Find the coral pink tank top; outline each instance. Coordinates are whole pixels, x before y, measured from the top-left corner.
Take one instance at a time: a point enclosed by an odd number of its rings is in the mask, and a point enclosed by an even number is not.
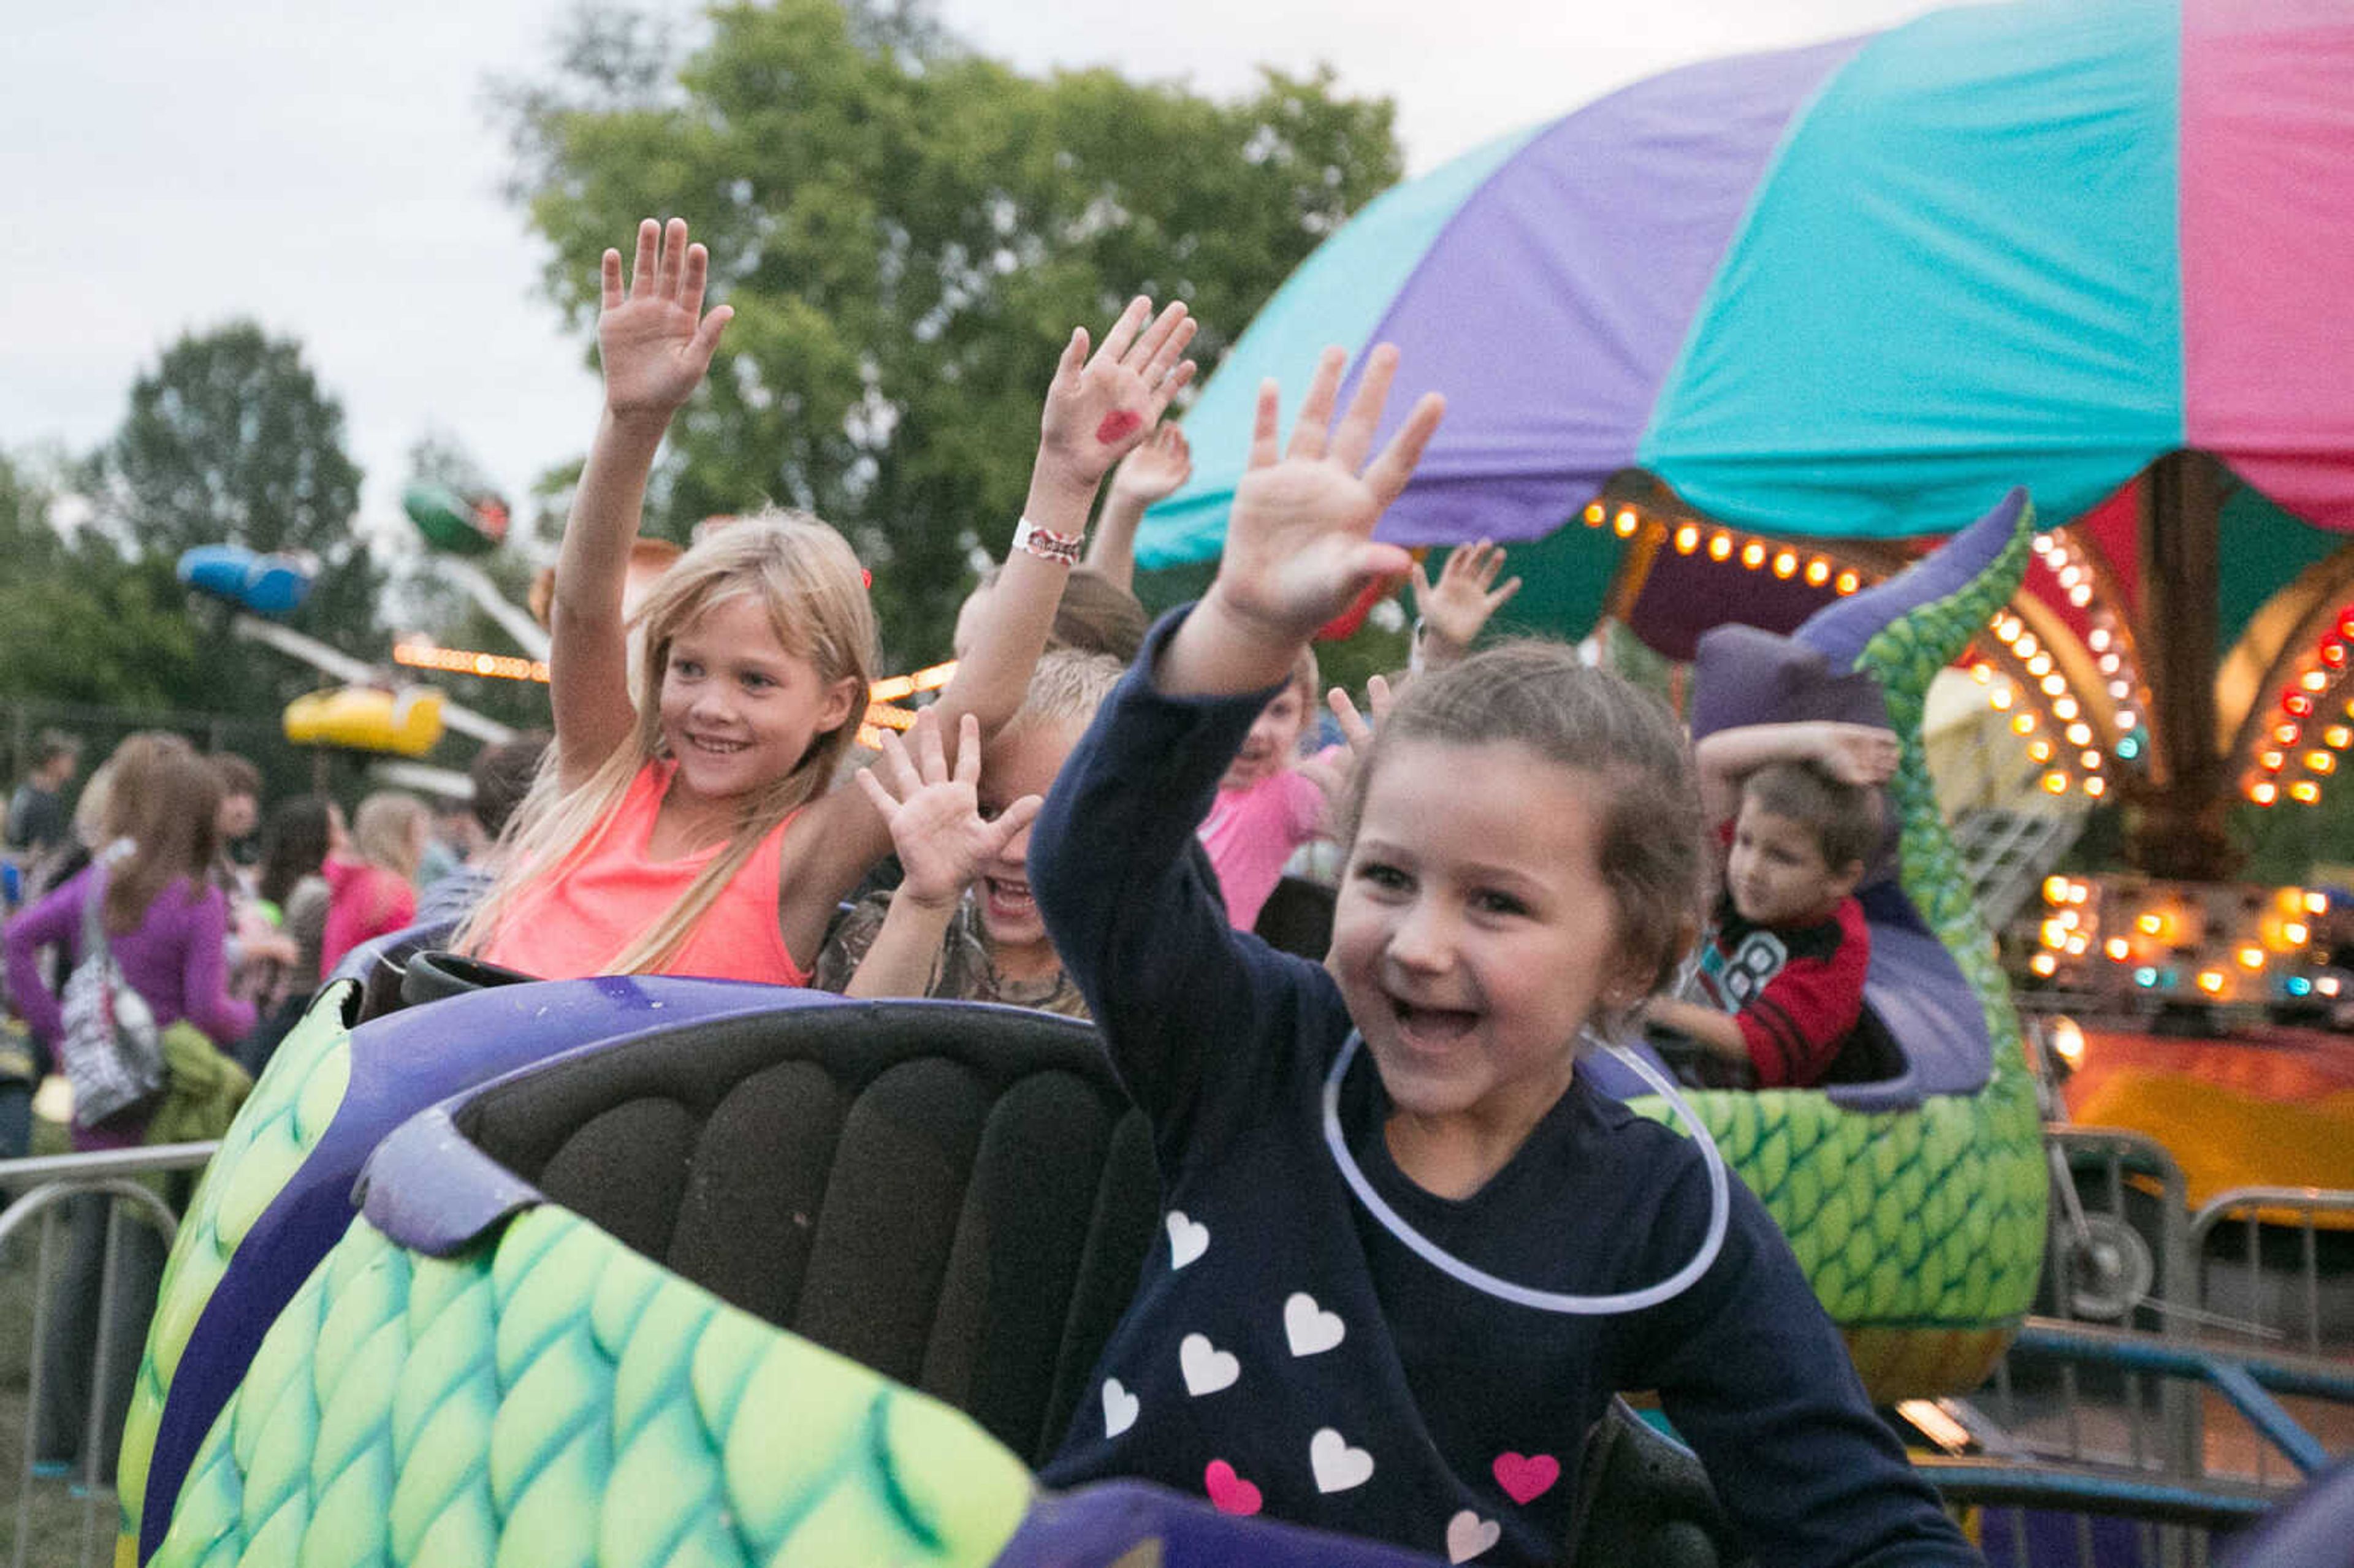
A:
[[[610,972],[610,962],[666,913],[721,845],[671,861],[649,858],[649,841],[675,764],[650,761],[635,777],[605,830],[551,877],[521,895],[482,956],[491,961],[544,978],[568,979]],[[804,986],[809,976],[787,950],[778,924],[781,841],[798,809],[765,836],[695,927],[663,973]]]

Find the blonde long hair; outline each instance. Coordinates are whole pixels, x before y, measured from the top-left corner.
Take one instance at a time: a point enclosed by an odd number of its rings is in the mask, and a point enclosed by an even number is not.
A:
[[[661,723],[660,694],[672,642],[716,603],[741,595],[757,595],[783,649],[812,664],[823,688],[848,677],[857,682],[860,699],[842,724],[819,734],[790,773],[743,798],[730,839],[685,888],[674,905],[610,961],[606,973],[661,972],[761,841],[790,813],[825,791],[854,742],[877,655],[875,621],[856,556],[835,529],[806,513],[773,510],[719,529],[680,556],[650,592],[631,620],[643,630],[637,673],[636,723],[631,736],[574,789],[562,789],[555,747],[543,758],[537,779],[500,839],[502,872],[452,944],[463,952],[485,948],[524,893],[544,878],[560,874],[601,840],[634,779],[647,764],[668,757]]]

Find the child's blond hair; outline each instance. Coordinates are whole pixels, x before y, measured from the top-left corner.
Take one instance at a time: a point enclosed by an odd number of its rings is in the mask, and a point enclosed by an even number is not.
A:
[[[429,822],[429,811],[421,800],[402,790],[384,790],[372,793],[361,801],[352,819],[351,843],[361,859],[406,879],[413,878],[420,858],[419,826]]]
[[[594,846],[642,768],[665,758],[659,695],[672,642],[714,605],[740,595],[756,595],[768,611],[772,631],[787,652],[811,662],[822,689],[854,679],[860,695],[844,722],[816,736],[791,771],[744,797],[731,837],[663,915],[611,960],[606,973],[660,972],[767,834],[793,811],[827,791],[854,741],[876,661],[875,622],[857,558],[837,531],[808,513],[773,510],[711,533],[672,565],[639,607],[631,623],[643,630],[638,669],[636,722],[630,738],[573,790],[561,789],[555,747],[544,758],[538,779],[501,839],[504,871],[452,945],[472,952],[485,947],[521,893],[542,877],[559,874],[575,857]]]

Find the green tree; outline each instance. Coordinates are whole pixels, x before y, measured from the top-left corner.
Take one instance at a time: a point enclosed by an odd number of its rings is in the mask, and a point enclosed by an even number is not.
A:
[[[999,552],[1023,496],[1044,387],[1075,323],[1098,332],[1132,293],[1186,299],[1204,323],[1193,353],[1206,367],[1313,246],[1401,173],[1389,103],[1338,98],[1326,73],[1301,79],[1267,72],[1256,94],[1230,103],[1097,69],[1030,79],[956,43],[917,5],[778,0],[716,8],[704,47],[674,64],[668,37],[626,11],[592,10],[578,16],[546,80],[501,90],[519,158],[515,189],[554,249],[546,288],[577,325],[594,316],[597,257],[648,215],[685,215],[713,253],[714,294],[737,309],[706,397],[673,426],[673,457],[651,494],[649,529],[680,538],[697,518],[777,503],[811,507],[842,528],[875,573],[875,597],[897,662],[941,653],[977,548]]]
[[[231,542],[262,551],[308,552],[320,559],[318,577],[293,626],[362,658],[381,659],[386,652],[378,609],[384,580],[354,527],[363,472],[345,450],[342,406],[318,385],[294,341],[270,337],[251,322],[234,322],[207,333],[185,334],[133,384],[127,418],[107,450],[106,519],[135,554],[172,562],[195,545]],[[228,640],[226,613],[208,613],[202,652],[221,673],[255,680],[264,668],[242,657]],[[259,681],[268,701],[310,683],[308,675]]]

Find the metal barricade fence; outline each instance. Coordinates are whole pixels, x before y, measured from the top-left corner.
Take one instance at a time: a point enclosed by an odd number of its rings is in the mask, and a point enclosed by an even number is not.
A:
[[[39,1221],[32,1293],[29,1360],[11,1564],[26,1568],[32,1546],[37,1487],[36,1451],[45,1376],[44,1351],[52,1330],[51,1306],[58,1264],[59,1215],[65,1202],[84,1196],[109,1198],[100,1272],[94,1347],[78,1487],[82,1507],[75,1561],[86,1567],[111,1559],[114,1530],[111,1486],[103,1478],[112,1456],[103,1452],[108,1416],[105,1393],[112,1369],[114,1329],[121,1312],[151,1304],[127,1303],[118,1298],[117,1276],[126,1224],[151,1224],[169,1248],[178,1223],[171,1205],[143,1177],[202,1170],[217,1145],[207,1142],[0,1160],[0,1190],[13,1195],[0,1216],[0,1249]],[[46,1549],[42,1568],[63,1560]]]

